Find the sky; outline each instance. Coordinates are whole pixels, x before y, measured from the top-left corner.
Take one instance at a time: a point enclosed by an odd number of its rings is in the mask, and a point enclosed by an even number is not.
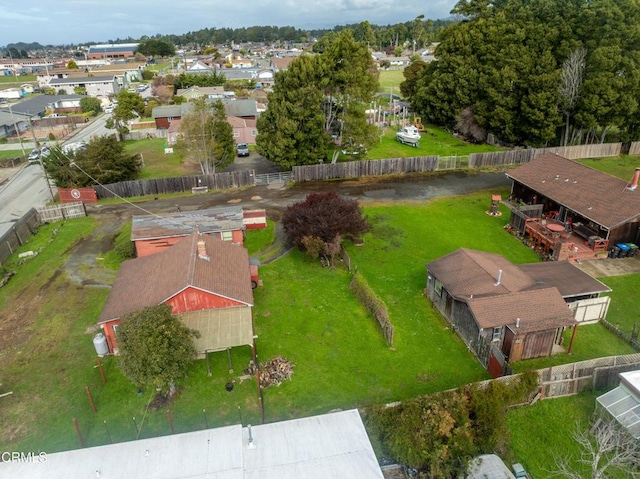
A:
[[[431,19],[447,18],[457,0],[248,0],[243,2],[218,0],[29,0],[24,3],[14,1],[0,0],[0,46],[20,42],[37,42],[43,45],[82,44],[88,42],[105,43],[110,40],[159,34],[181,34],[206,28],[237,28],[255,26],[292,26],[300,29],[331,28],[337,25],[357,23],[367,20],[372,24],[383,25],[407,22],[421,15]]]

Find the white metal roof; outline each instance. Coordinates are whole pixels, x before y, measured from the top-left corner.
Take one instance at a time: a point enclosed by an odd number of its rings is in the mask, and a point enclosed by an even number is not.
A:
[[[621,383],[618,387],[598,397],[596,401],[617,421],[636,439],[640,438],[640,371],[632,371],[628,372],[620,373]]]
[[[182,479],[186,478],[207,479],[384,479],[357,409],[311,417],[251,427],[252,445],[249,440],[249,428],[238,425],[50,454],[46,455],[46,462],[30,461],[0,462],[0,477],[14,477],[22,479],[91,479]]]

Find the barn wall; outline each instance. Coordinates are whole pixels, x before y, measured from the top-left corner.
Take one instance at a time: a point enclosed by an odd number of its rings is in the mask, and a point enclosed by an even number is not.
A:
[[[196,350],[201,355],[206,351],[218,351],[233,347],[253,344],[253,329],[251,308],[247,306],[213,309],[183,314],[179,315],[184,325],[200,332],[200,338],[195,339]]]
[[[114,354],[118,354],[118,346],[115,333],[114,326],[116,326],[122,322],[118,319],[111,321],[102,324],[103,330],[103,334],[105,335],[110,352]]]
[[[244,305],[243,303],[194,288],[189,287],[164,302],[172,307],[172,314],[178,314],[185,313],[216,308],[225,308]],[[247,277],[247,283],[251,280]]]

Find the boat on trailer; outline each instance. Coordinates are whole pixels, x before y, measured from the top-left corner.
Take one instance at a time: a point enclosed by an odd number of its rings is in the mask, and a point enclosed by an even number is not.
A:
[[[411,126],[406,126],[396,133],[396,140],[403,144],[411,145],[418,148],[421,137],[419,130],[416,126],[410,125]]]

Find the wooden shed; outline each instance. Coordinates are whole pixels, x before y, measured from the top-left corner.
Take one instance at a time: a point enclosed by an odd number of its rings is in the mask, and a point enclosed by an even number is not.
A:
[[[198,352],[217,351],[240,345],[251,345],[253,341],[252,311],[253,297],[249,260],[246,248],[210,236],[194,232],[182,241],[159,253],[127,261],[122,264],[100,316],[98,323],[103,330],[111,353],[118,353],[116,333],[118,325],[126,314],[162,303],[170,305],[173,313],[179,315],[185,325],[200,332],[201,336],[194,341]]]
[[[486,368],[493,358],[504,366],[504,363],[549,355],[562,349],[563,331],[577,325],[570,308],[557,287],[535,279],[524,270],[508,261],[502,255],[477,251],[462,248],[427,264],[427,274],[426,294],[433,304],[445,317]],[[576,268],[579,274],[587,275]]]

